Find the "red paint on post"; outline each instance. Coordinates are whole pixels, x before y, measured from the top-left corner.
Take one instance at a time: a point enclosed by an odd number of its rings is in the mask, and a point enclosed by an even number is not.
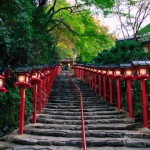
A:
[[[133,115],[132,112],[132,99],[131,86],[131,80],[129,79],[127,79],[127,90],[128,102],[129,116],[131,119]]]
[[[117,102],[118,100],[117,105],[118,110],[122,109],[121,108],[121,104],[120,91],[120,79],[118,78],[117,77],[116,81],[117,95]]]
[[[109,92],[110,96],[110,104],[114,103],[113,102],[112,91],[112,78],[110,76],[109,81],[109,90],[110,94]]]
[[[98,79],[98,93],[100,97],[102,94],[102,93],[101,90],[102,92],[101,88],[102,90],[101,85],[101,76],[99,74]]]
[[[147,105],[146,94],[145,83],[145,79],[141,79],[141,88],[142,92],[141,90],[142,94],[142,103],[143,115],[144,127],[148,127],[148,120],[147,109]]]
[[[36,123],[36,110],[37,96],[37,84],[38,83],[34,82],[33,89],[33,123]]]
[[[24,130],[24,117],[25,103],[25,88],[26,87],[22,86],[20,88],[20,110],[19,123],[19,134],[23,134]]]
[[[106,76],[103,76],[103,91],[104,95],[103,93],[104,97],[104,100],[106,100]]]
[[[42,97],[43,99],[42,92],[42,83],[43,85],[42,81],[40,81],[39,90],[39,113],[43,112],[42,111]]]
[[[97,75],[98,74],[94,73],[94,88],[95,94],[97,92],[96,85],[97,81],[96,83]]]

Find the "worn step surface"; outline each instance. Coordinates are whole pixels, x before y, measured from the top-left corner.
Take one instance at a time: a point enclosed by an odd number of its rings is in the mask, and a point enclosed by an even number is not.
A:
[[[66,76],[61,75],[56,78],[48,102],[45,108],[43,108],[42,114],[37,114],[37,123],[32,125],[32,117],[29,117],[28,122],[29,122],[25,127],[25,131],[24,135],[18,135],[17,131],[15,131],[11,134],[2,138],[0,142],[0,149],[8,147],[16,150],[81,150],[82,148],[81,131],[82,127],[81,126],[80,105],[79,101],[72,92],[72,90],[69,81]],[[102,100],[100,97],[93,92],[83,83],[77,79],[73,78],[73,79],[83,93],[83,97],[84,113],[87,145],[88,146],[87,150],[131,150],[144,149],[146,150],[150,149],[150,134],[148,129],[142,130],[136,130],[139,125],[134,119],[128,118],[128,114],[123,110],[119,111],[114,107],[108,105],[107,101]]]

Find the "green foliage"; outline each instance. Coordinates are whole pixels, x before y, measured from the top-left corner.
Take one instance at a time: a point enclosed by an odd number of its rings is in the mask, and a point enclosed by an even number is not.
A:
[[[123,41],[118,41],[116,42],[116,46],[108,50],[105,50],[98,54],[96,58],[95,56],[95,59],[94,59],[96,63],[108,64],[119,63],[123,63],[130,62],[132,60],[145,60],[150,59],[150,53],[145,53],[143,48],[141,44],[141,43],[131,40],[125,40]]]
[[[0,47],[2,50],[0,59],[3,65],[4,64],[10,64],[14,65],[19,64],[23,64],[28,63],[32,50],[31,39],[32,41],[32,32],[33,30],[31,25],[32,21],[32,15],[33,7],[30,0],[26,1],[26,2],[22,0],[21,1],[15,0],[14,1],[10,1],[9,3],[6,1],[1,1],[0,4],[1,8],[0,9],[0,20],[1,18],[0,25]]]
[[[139,36],[143,37],[144,38],[150,38],[150,24],[147,25],[140,30],[139,32]]]
[[[78,55],[78,59],[79,57],[81,62],[89,62],[95,57],[97,53],[106,48],[108,48],[112,46],[114,42],[114,36],[108,33],[108,29],[99,22],[97,18],[94,18],[89,10],[85,9],[83,11],[79,10],[79,12],[75,13],[71,13],[69,8],[69,10],[64,9],[66,10],[61,11],[56,15],[53,18],[53,20],[61,20],[61,22],[53,32],[57,36],[58,42],[57,46],[61,49],[64,47],[69,50],[72,51],[72,55],[73,57],[74,53]],[[59,10],[62,6],[63,5],[65,7],[69,7],[70,5],[64,1],[60,1],[57,5],[56,9]],[[53,22],[49,24],[49,28],[51,28],[53,24],[54,23],[55,24],[56,22]],[[59,30],[62,29],[61,31],[58,37],[58,30]]]
[[[108,1],[104,0],[91,0],[93,1],[86,0],[82,0],[87,3],[85,4],[89,6],[95,5],[98,9],[104,10],[103,11],[105,15],[106,15],[110,13],[110,11],[114,4],[114,0],[106,0]]]

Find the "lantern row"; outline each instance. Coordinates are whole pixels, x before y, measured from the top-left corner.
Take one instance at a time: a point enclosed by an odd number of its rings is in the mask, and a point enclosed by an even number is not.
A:
[[[48,97],[50,93],[52,85],[56,76],[61,72],[61,66],[59,65],[37,65],[39,66],[27,67],[19,67],[15,69],[14,73],[16,73],[17,77],[17,81],[15,84],[16,87],[17,85],[20,89],[20,106],[19,125],[19,133],[22,134],[23,134],[24,128],[24,118],[25,100],[25,88],[32,88],[33,86],[33,113],[32,117],[33,123],[36,123],[36,119],[37,107],[38,109],[38,113],[42,113],[42,109],[48,101]],[[9,69],[6,67],[1,67],[0,70],[0,92],[7,92],[4,85],[5,85],[5,79],[7,79],[10,75]],[[37,100],[37,96],[38,94],[38,98]]]
[[[74,76],[82,80],[94,91],[101,96],[106,100],[106,93],[108,86],[107,88],[106,80],[108,77],[109,85],[109,100],[111,105],[113,102],[113,95],[112,80],[115,79],[116,81],[117,101],[117,107],[119,111],[121,108],[121,98],[120,85],[120,81],[121,79],[126,80],[127,84],[127,93],[128,103],[129,117],[133,118],[131,117],[133,116],[132,111],[132,97],[131,80],[140,80],[141,84],[141,93],[143,116],[144,127],[148,127],[148,121],[147,106],[146,93],[145,84],[145,80],[149,79],[150,78],[149,71],[148,73],[150,66],[150,61],[133,61],[130,63],[119,64],[103,65],[90,65],[76,64],[72,67],[74,70]]]

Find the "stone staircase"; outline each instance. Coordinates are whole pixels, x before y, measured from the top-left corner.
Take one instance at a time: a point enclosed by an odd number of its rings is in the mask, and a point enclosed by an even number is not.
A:
[[[49,101],[46,106],[43,110],[42,114],[37,114],[37,123],[32,125],[32,117],[29,118],[28,123],[25,127],[25,134],[19,136],[16,130],[13,133],[2,138],[0,142],[0,149],[19,150],[82,150],[81,129],[80,103],[75,97],[72,91],[69,81],[65,75],[60,75],[55,80],[51,94],[49,98]],[[87,150],[130,150],[141,149],[150,150],[150,132],[148,129],[145,131],[136,129],[138,124],[134,122],[134,119],[129,119],[126,111],[122,110],[118,112],[115,107],[109,106],[107,102],[101,99],[84,84],[80,81],[73,78],[75,82],[80,88],[82,92],[83,96],[84,113],[86,133],[87,146]]]

